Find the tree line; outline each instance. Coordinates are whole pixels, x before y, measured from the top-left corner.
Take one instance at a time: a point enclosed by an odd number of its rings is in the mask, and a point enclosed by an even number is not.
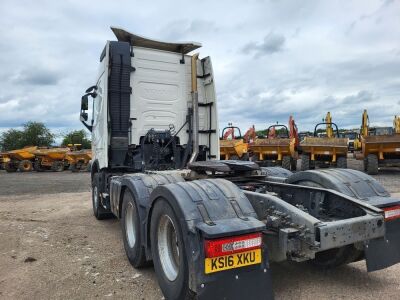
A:
[[[10,129],[0,134],[0,151],[8,151],[22,148],[28,146],[50,147],[54,145],[56,136],[50,129],[46,127],[44,123],[30,121],[22,125],[22,129]],[[81,144],[83,149],[91,149],[91,142],[86,133],[83,129],[81,130],[74,130],[61,135],[63,138],[61,146],[66,146],[69,144]]]

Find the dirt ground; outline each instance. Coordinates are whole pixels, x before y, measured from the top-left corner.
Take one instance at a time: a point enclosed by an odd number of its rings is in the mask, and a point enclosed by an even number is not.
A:
[[[123,247],[119,222],[115,219],[98,221],[93,218],[90,197],[89,173],[74,174],[67,171],[62,173],[18,173],[10,174],[0,171],[0,299],[85,299],[98,298],[163,299],[153,268],[133,269],[126,258]],[[288,263],[272,265],[273,286],[276,299],[400,299],[400,264],[384,270],[367,274],[364,262],[358,262],[329,271],[320,271],[306,263]],[[386,169],[375,177],[395,196],[400,197],[400,170]],[[361,165],[355,161],[350,161],[349,167],[360,169]]]

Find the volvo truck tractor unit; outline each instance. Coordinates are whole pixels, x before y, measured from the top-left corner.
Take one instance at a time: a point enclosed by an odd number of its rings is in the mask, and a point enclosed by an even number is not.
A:
[[[220,160],[217,106],[214,75],[210,58],[192,53],[202,45],[193,42],[181,43],[168,43],[142,37],[118,28],[111,28],[118,40],[107,42],[100,56],[100,68],[94,85],[87,89],[81,101],[81,121],[92,133],[92,200],[94,216],[99,220],[114,216],[120,220],[124,247],[130,263],[136,268],[148,266],[152,261],[160,288],[166,299],[273,299],[270,263],[288,260],[297,262],[308,261],[323,269],[365,259],[368,271],[383,269],[400,261],[400,200],[393,198],[376,180],[359,171],[339,169],[310,170],[293,174],[288,170],[277,167],[261,167],[252,161]]]

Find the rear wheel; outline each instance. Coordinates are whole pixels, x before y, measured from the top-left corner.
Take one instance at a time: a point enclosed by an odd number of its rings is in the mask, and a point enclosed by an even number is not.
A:
[[[348,245],[338,248],[336,248],[316,253],[315,258],[310,262],[319,268],[324,269],[330,269],[359,260],[363,255],[362,251],[358,250],[352,245]]]
[[[6,163],[4,165],[4,169],[5,167],[6,172],[11,173],[12,173],[17,171],[17,167],[11,162]]]
[[[33,165],[33,169],[38,172],[42,172],[44,171],[41,165],[41,162],[38,160],[36,160]]]
[[[297,169],[297,159],[295,158],[291,158],[291,171],[296,171]]]
[[[291,168],[291,157],[289,156],[283,156],[282,163],[282,167],[285,169],[290,170]]]
[[[27,160],[22,160],[19,164],[19,168],[18,166],[19,171],[23,172],[27,172],[32,171],[33,168],[32,163],[31,161]]]
[[[347,158],[345,157],[338,157],[337,160],[337,167],[340,168],[347,168]]]
[[[92,184],[92,199],[93,213],[96,218],[96,219],[101,220],[109,218],[112,216],[111,212],[105,208],[104,207],[101,200],[100,187],[100,175],[101,174],[97,173],[93,175]]]
[[[378,159],[377,155],[373,154],[369,154],[367,157],[367,173],[370,175],[374,175],[378,174]]]
[[[127,257],[131,264],[136,268],[145,266],[146,264],[145,250],[142,246],[142,240],[140,226],[140,220],[138,212],[137,206],[130,191],[126,190],[123,196],[123,201],[121,215],[121,225],[122,229],[124,246]]]
[[[73,173],[78,172],[80,171],[76,164],[71,164],[69,168],[71,171],[71,172],[75,172]]]
[[[54,172],[62,172],[64,169],[64,163],[61,161],[54,161],[51,166],[51,170]]]
[[[301,157],[301,171],[305,171],[310,169],[310,159],[309,155],[305,154],[302,154]]]
[[[182,229],[174,211],[165,199],[161,198],[155,203],[151,219],[150,233],[152,254],[154,266],[160,287],[166,299],[193,299],[194,294],[189,288],[189,273],[184,244]]]
[[[250,154],[246,153],[244,154],[243,154],[241,158],[240,159],[240,160],[245,161],[249,161],[250,159],[249,160],[249,155]]]

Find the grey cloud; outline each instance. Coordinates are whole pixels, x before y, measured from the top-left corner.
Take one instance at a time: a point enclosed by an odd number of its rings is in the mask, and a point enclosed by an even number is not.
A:
[[[193,36],[201,35],[203,36],[207,34],[214,34],[219,30],[215,23],[215,22],[205,20],[201,19],[190,20],[186,19],[181,19],[179,20],[175,20],[166,25],[162,30],[162,34],[166,39],[170,40],[174,40],[193,39]]]
[[[352,32],[356,27],[358,25],[361,23],[370,19],[373,19],[375,24],[378,24],[382,22],[384,18],[381,14],[386,11],[387,7],[391,6],[394,2],[394,0],[384,0],[382,4],[375,10],[372,12],[368,14],[362,14],[356,19],[350,23],[350,24],[345,31],[346,35]]]
[[[361,104],[365,104],[369,102],[374,100],[373,95],[370,91],[367,91],[364,90],[360,91],[356,94],[347,96],[340,100],[340,104],[341,103],[344,105],[348,105]]]
[[[255,42],[251,42],[245,45],[242,49],[243,52],[247,54],[248,53],[254,53],[256,57],[257,56],[261,56],[269,54],[271,54],[282,51],[285,43],[285,37],[282,35],[271,32],[264,37],[263,41],[259,43]]]
[[[53,71],[40,69],[36,69],[35,67],[31,67],[33,68],[23,70],[19,72],[14,76],[13,80],[16,84],[21,85],[56,85],[59,81],[61,75],[58,71],[58,73]]]
[[[182,10],[182,4],[174,1],[142,3],[139,10],[133,1],[125,1],[123,10],[110,1],[98,0],[94,9],[93,3],[76,0],[65,2],[46,0],[40,2],[1,0],[0,28],[8,28],[0,32],[0,129],[19,125],[29,120],[42,121],[54,128],[81,128],[78,115],[80,97],[85,88],[92,85],[97,73],[98,58],[106,40],[116,40],[108,26],[115,25],[145,36],[171,41],[194,40],[202,43],[201,56],[212,56],[218,101],[220,128],[231,120],[242,128],[254,123],[261,127],[276,121],[287,123],[289,114],[293,114],[301,130],[312,129],[314,124],[322,118],[327,110],[331,110],[335,121],[341,126],[359,126],[361,109],[368,108],[372,121],[391,124],[394,112],[400,113],[399,49],[400,29],[397,25],[400,1],[393,1],[381,6],[378,13],[371,18],[365,17],[375,12],[380,3],[357,0],[349,4],[352,9],[345,10],[328,2],[258,1],[233,3],[224,0],[201,3],[205,9],[199,9],[199,4],[187,2]],[[356,22],[350,36],[342,32],[351,22]],[[255,57],[268,57],[268,63],[262,64]],[[381,24],[374,23],[381,16]],[[193,12],[188,19],[187,11]]]

